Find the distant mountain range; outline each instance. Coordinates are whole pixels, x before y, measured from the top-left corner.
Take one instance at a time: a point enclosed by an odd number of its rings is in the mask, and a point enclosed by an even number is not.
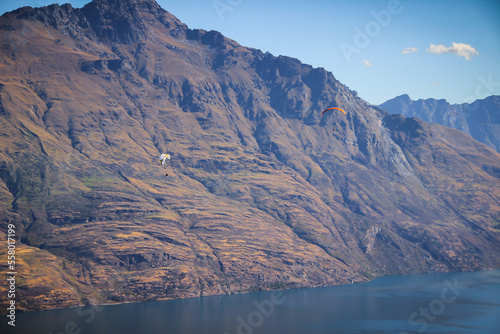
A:
[[[445,100],[428,99],[415,101],[411,100],[408,95],[401,95],[380,105],[380,107],[392,114],[401,114],[407,117],[417,117],[425,121],[443,125],[460,130],[468,134],[473,138],[483,143],[500,152],[500,96],[491,96],[484,99],[479,99],[472,103],[456,104],[450,104]]]
[[[303,64],[299,60],[244,47],[214,31],[191,29],[151,0],[95,0],[78,10],[68,5],[18,9],[0,17],[0,207],[2,241],[9,221],[16,226],[17,309],[35,310],[93,303],[156,300],[287,288],[320,286],[365,281],[379,275],[439,271],[477,270],[500,267],[500,154],[460,131],[400,115],[392,115],[365,102],[324,69]],[[341,107],[346,113],[337,112],[320,113],[327,107]],[[158,160],[161,153],[172,155],[163,167]],[[6,248],[1,246],[0,259],[7,259]],[[0,298],[4,303],[8,292],[1,290]]]

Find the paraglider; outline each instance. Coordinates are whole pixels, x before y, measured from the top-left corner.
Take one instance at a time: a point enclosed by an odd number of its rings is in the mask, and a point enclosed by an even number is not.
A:
[[[165,163],[166,159],[170,159],[170,154],[161,154],[160,159],[161,164],[164,165],[165,165]]]
[[[343,109],[334,107],[330,107],[332,108],[328,108],[324,110],[321,114],[322,117],[324,113],[329,110],[338,110],[342,111],[346,116],[346,112]]]
[[[160,159],[161,164],[164,165],[165,165],[166,160],[169,159],[170,159],[170,154],[161,154]],[[165,176],[168,176],[168,173],[166,173]]]
[[[322,117],[323,115],[326,111],[333,110],[338,110],[342,111],[346,116],[346,112],[343,109],[335,107],[330,107],[332,108],[328,108],[324,110],[321,114]],[[335,131],[335,128],[332,129]]]

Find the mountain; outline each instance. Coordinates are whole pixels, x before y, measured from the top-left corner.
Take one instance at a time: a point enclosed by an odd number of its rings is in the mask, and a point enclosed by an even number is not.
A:
[[[456,130],[388,113],[365,102],[326,70],[303,64],[299,60],[244,47],[214,31],[191,29],[151,0],[95,0],[80,9],[68,5],[18,9],[0,17],[0,209],[3,241],[9,222],[14,225],[18,241],[16,251],[18,309],[35,310],[92,303],[156,300],[274,289],[321,286],[365,281],[377,275],[498,268],[500,263],[500,154]],[[329,112],[320,117],[322,109],[338,106],[348,114]],[[159,163],[160,153],[172,154],[165,167]],[[7,258],[4,246],[0,258]],[[4,303],[7,291],[0,291]]]
[[[453,106],[443,99],[439,100],[433,99],[420,99],[417,101],[412,101],[408,95],[402,95],[382,103],[379,107],[387,111],[392,114],[401,114],[407,117],[417,117],[425,121],[439,124],[461,130],[477,140],[500,152],[500,96],[490,96],[484,99],[479,99],[472,103],[454,104]]]

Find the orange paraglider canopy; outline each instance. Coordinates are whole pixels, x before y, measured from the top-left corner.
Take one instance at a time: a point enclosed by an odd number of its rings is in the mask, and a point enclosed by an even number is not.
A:
[[[335,109],[338,110],[342,111],[345,115],[346,113],[343,109],[334,107],[330,108],[328,108],[324,110],[321,114],[321,117],[326,111]]]

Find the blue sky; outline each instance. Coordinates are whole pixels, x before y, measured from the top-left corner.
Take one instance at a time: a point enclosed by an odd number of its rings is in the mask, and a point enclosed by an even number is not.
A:
[[[243,45],[268,51],[275,55],[285,55],[300,59],[304,63],[324,68],[370,103],[379,104],[400,94],[409,94],[412,99],[429,98],[445,99],[452,103],[470,102],[491,95],[500,95],[500,0],[313,0],[309,1],[273,0],[156,0],[162,7],[176,16],[190,27],[219,31]],[[47,0],[3,0],[0,6],[0,13],[25,5],[36,7],[56,2]],[[88,0],[71,0],[57,3],[69,2],[76,7],[82,7]]]

